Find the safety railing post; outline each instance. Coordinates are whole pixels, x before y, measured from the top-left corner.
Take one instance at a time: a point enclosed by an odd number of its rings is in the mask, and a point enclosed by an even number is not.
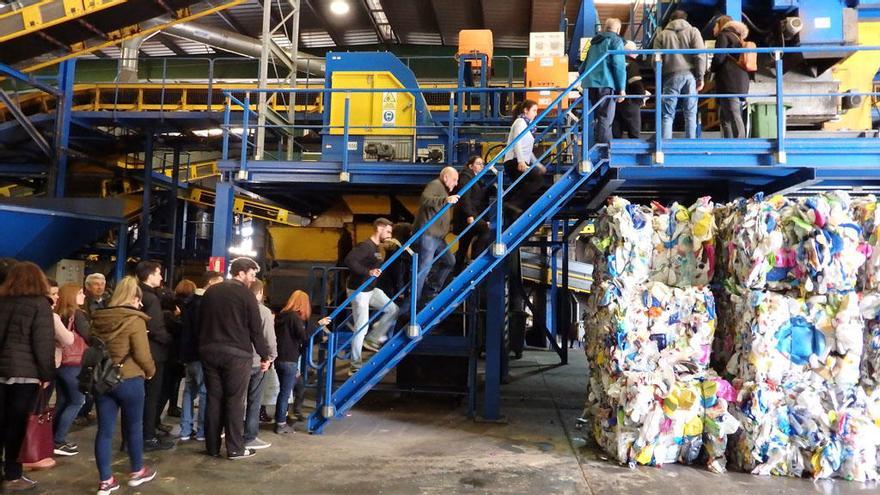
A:
[[[590,173],[592,169],[591,157],[589,156],[590,126],[591,119],[590,112],[591,107],[588,89],[584,88],[585,91],[582,100],[582,112],[580,121],[581,129],[581,154],[580,167],[579,171],[583,174]]]
[[[332,331],[328,334],[327,347],[327,360],[324,366],[324,390],[323,397],[324,405],[321,410],[322,416],[327,419],[333,418],[336,412],[332,400],[332,390],[334,378],[334,370],[336,350],[336,341],[337,339],[336,332]]]
[[[419,293],[418,292],[419,258],[417,251],[412,253],[411,267],[412,277],[410,291],[411,289],[411,294],[409,303],[410,307],[410,322],[407,328],[407,336],[410,338],[418,338],[421,334],[421,329],[417,322],[417,313]]]
[[[246,178],[247,174],[247,149],[249,129],[250,97],[250,92],[246,92],[244,100],[243,121],[241,139],[241,165],[239,173],[239,177]]]
[[[348,149],[349,133],[350,101],[351,95],[350,91],[345,93],[344,108],[343,141],[342,146],[342,171],[339,178],[340,182],[348,182],[350,177],[348,168],[349,162],[349,151]]]
[[[456,157],[454,151],[454,128],[455,114],[454,112],[455,96],[454,90],[449,92],[448,127],[448,139],[446,155],[447,163],[456,163]]]
[[[214,59],[209,59],[208,62],[209,67],[208,68],[207,97],[207,111],[210,112],[212,111],[212,100],[214,65]]]
[[[499,257],[506,255],[507,248],[502,240],[503,226],[503,202],[504,188],[503,179],[504,169],[502,164],[501,169],[497,163],[492,167],[495,167],[497,197],[495,205],[496,211],[495,242],[492,247],[492,252],[494,256]]]
[[[776,94],[775,98],[776,108],[777,151],[776,160],[778,164],[785,164],[787,160],[784,143],[785,135],[785,117],[783,95],[783,72],[782,55],[778,50],[774,54],[776,77]]]
[[[222,160],[228,160],[229,156],[229,139],[230,129],[231,107],[231,99],[227,95],[224,108],[224,117],[222,131],[223,135],[222,148]]]
[[[662,99],[662,57],[658,52],[654,57],[655,83],[655,141],[654,164],[660,164],[664,163],[664,155],[662,149],[663,130],[662,119],[663,100]]]

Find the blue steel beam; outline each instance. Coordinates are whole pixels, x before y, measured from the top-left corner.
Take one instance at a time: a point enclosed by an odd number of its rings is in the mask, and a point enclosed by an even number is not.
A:
[[[228,248],[232,241],[233,227],[234,218],[233,217],[234,191],[232,183],[228,181],[222,180],[216,184],[215,195],[214,220],[212,236],[212,246],[211,255],[214,257],[226,258],[228,254]]]
[[[44,83],[40,82],[37,78],[32,75],[21,72],[5,64],[0,63],[0,75],[7,76],[22,82],[49,94],[57,97],[62,95],[62,92],[58,89]]]
[[[75,77],[75,67],[76,59],[62,61],[59,67],[59,73],[58,80],[61,93],[56,102],[56,109],[53,171],[54,175],[53,196],[58,197],[64,197],[67,171],[68,155],[68,148],[70,136],[71,114],[73,103],[73,88]]]

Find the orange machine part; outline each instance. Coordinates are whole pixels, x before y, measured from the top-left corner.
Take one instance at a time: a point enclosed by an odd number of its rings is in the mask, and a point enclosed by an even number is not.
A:
[[[486,54],[489,66],[491,67],[494,47],[492,30],[461,30],[459,33],[459,45],[457,55]],[[472,63],[472,67],[478,67],[482,64],[479,60]]]
[[[569,85],[568,62],[568,56],[557,56],[555,57],[529,57],[526,62],[526,74],[525,81],[526,87],[533,88],[545,87],[550,88],[564,88]],[[528,91],[525,97],[537,102],[539,109],[546,109],[559,94],[559,91]],[[567,98],[562,102],[567,104]]]

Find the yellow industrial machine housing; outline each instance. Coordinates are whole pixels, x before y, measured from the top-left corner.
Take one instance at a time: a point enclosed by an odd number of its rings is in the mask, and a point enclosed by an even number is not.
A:
[[[349,93],[334,93],[331,98],[330,121],[330,135],[340,135],[344,134],[345,112],[345,99],[349,97],[349,135],[402,135],[409,136],[415,134],[415,99],[411,93],[401,92],[351,92]],[[332,73],[331,87],[335,89],[403,89],[404,87],[394,75],[387,71],[364,72],[360,71],[341,71]],[[385,117],[386,112],[393,112],[393,117],[389,119]]]
[[[880,51],[874,50],[865,50],[854,53],[844,61],[832,69],[834,78],[840,82],[840,92],[851,90],[857,93],[869,93],[873,91],[873,80],[880,67]],[[843,112],[838,120],[824,124],[824,130],[868,130],[872,129],[871,110],[875,98],[865,97],[861,105]],[[863,46],[875,46],[880,45],[880,21],[860,22],[858,36],[859,44]]]

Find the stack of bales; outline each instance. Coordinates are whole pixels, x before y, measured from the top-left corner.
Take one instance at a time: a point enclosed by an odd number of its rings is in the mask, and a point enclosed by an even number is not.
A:
[[[743,427],[729,447],[729,456],[734,466],[760,474],[795,475],[810,474],[815,478],[838,477],[863,481],[877,478],[877,449],[880,433],[869,412],[870,398],[859,384],[865,326],[860,309],[859,276],[868,254],[860,225],[853,219],[851,199],[841,192],[791,200],[779,197],[740,200],[724,207],[725,217],[719,228],[720,289],[718,293],[720,328],[716,343],[715,368],[731,379],[738,393],[731,410]]]
[[[710,470],[724,471],[727,436],[738,429],[738,423],[728,411],[728,402],[736,397],[732,387],[708,368],[716,323],[714,296],[706,286],[714,269],[714,225],[713,206],[706,198],[689,208],[675,204],[668,208],[654,205],[653,209],[635,205],[617,197],[611,198],[599,217],[588,255],[594,265],[594,289],[588,304],[586,351],[590,367],[590,387],[585,410],[594,437],[599,444],[622,463],[660,465],[673,462],[694,463],[705,450]]]

